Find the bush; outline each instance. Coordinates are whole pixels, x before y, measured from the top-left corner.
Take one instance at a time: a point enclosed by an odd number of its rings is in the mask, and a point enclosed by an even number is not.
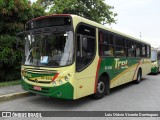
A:
[[[45,14],[44,9],[38,4],[35,3],[33,4],[30,3],[30,0],[0,0],[0,44],[0,82],[2,81],[6,81],[15,80],[20,78],[20,74],[21,58],[21,51],[17,50],[16,47],[16,34],[21,31],[24,31],[24,27],[26,22],[34,17],[37,17]]]
[[[15,37],[8,35],[1,35],[0,38],[0,46],[1,44],[0,51],[0,81],[8,81],[18,79],[20,78],[20,71],[21,57],[22,59],[21,55],[21,52],[16,49],[16,37]]]

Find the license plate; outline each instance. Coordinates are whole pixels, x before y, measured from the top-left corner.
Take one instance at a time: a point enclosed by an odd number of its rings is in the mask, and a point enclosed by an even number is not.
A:
[[[41,91],[42,90],[41,87],[37,86],[34,86],[34,90]]]

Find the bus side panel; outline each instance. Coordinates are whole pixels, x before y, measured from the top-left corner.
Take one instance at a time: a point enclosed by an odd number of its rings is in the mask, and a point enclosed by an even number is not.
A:
[[[112,88],[129,82],[133,80],[136,80],[137,76],[138,69],[141,67],[142,69],[142,74],[145,75],[149,73],[150,71],[150,61],[149,59],[133,58],[119,57],[121,58],[108,57],[106,58],[101,58],[101,64],[99,74],[99,78],[104,72],[108,73],[111,82],[110,83],[110,88]]]
[[[110,81],[110,88],[112,88],[131,81],[133,80],[133,78],[137,65],[137,59],[133,58],[119,57],[121,58],[109,57],[104,57],[106,58],[101,58],[101,64],[99,74],[99,78],[103,73],[107,73],[109,75]]]

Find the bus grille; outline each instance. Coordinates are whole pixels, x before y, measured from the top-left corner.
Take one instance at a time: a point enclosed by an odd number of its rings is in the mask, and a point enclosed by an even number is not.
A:
[[[24,75],[26,77],[28,81],[36,83],[40,83],[47,84],[51,83],[52,79],[57,72],[58,71],[52,70],[40,69],[30,68],[26,68],[22,70],[23,77]]]
[[[40,69],[35,69],[25,68],[24,71],[32,73],[43,74],[50,74],[57,73],[57,71],[56,70],[52,70]]]

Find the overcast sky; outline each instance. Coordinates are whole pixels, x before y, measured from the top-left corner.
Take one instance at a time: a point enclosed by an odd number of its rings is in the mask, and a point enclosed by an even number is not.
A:
[[[112,28],[135,37],[139,38],[140,36],[140,31],[143,40],[149,42],[153,47],[157,47],[160,46],[160,0],[105,0],[106,3],[115,7],[114,10],[119,15],[115,18],[117,19],[117,23],[110,26],[108,27],[112,27]],[[30,0],[33,1],[37,1],[35,0]]]
[[[150,43],[153,47],[157,47],[160,46],[160,0],[105,0],[107,4],[111,5],[115,7],[114,10],[119,15],[115,18],[117,19],[117,24],[113,24],[109,27],[113,27],[112,28],[128,34],[136,37],[140,37],[140,31],[142,35],[142,39]]]

